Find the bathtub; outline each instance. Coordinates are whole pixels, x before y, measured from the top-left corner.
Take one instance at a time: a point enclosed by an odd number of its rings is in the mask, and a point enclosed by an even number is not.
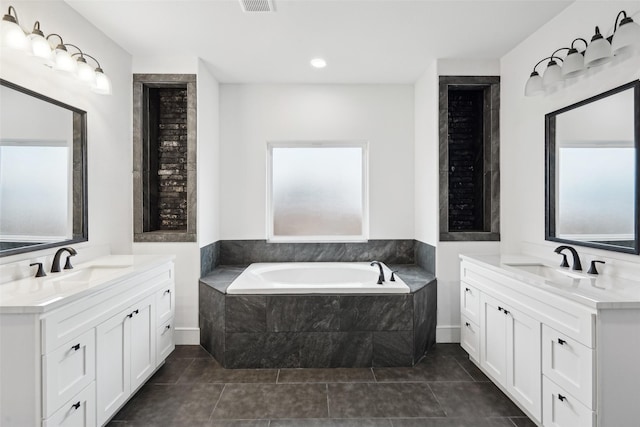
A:
[[[372,294],[409,293],[410,289],[397,275],[395,281],[390,281],[391,271],[387,266],[383,264],[385,281],[382,285],[378,285],[379,270],[376,265],[371,266],[369,262],[358,263],[338,262],[290,262],[286,263],[254,263],[244,270],[227,288],[227,294]]]

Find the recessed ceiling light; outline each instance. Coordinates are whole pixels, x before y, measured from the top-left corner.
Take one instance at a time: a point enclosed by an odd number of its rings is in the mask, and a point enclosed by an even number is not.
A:
[[[312,66],[315,68],[322,68],[326,67],[327,63],[326,62],[323,58],[315,58],[310,61],[311,66]]]

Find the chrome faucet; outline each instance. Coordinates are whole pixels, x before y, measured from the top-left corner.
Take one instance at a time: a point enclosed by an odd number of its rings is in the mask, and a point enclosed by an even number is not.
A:
[[[572,270],[578,271],[582,271],[582,268],[579,256],[577,252],[574,248],[570,246],[563,245],[558,247],[553,252],[560,254],[564,257],[560,266],[563,267],[569,267],[566,256],[562,251],[568,249],[571,253],[573,257],[573,263]]]
[[[54,258],[52,263],[51,272],[53,273],[61,271],[60,266],[60,260],[62,253],[67,252],[69,253],[69,256],[67,257],[64,269],[72,269],[73,267],[70,261],[70,257],[77,255],[76,250],[70,247],[65,247],[60,249],[55,253]]]
[[[383,282],[385,282],[384,274],[382,264],[378,261],[373,261],[369,264],[372,266],[377,265],[379,269],[379,276],[377,284],[383,284]]]

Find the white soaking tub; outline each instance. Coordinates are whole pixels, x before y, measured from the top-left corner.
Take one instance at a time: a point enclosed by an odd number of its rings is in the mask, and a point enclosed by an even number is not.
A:
[[[244,270],[231,284],[227,289],[227,294],[384,294],[409,293],[410,289],[396,274],[395,281],[390,281],[392,271],[382,263],[385,279],[382,285],[377,284],[379,276],[379,269],[377,265],[371,266],[369,262],[356,263],[344,262],[290,262],[286,263],[254,263]]]

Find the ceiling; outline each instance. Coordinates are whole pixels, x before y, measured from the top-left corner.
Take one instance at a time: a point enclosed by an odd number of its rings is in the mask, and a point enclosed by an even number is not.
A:
[[[245,13],[237,0],[155,0],[65,0],[68,4],[136,58],[141,57],[190,56],[201,58],[221,82],[228,83],[414,83],[433,60],[439,58],[464,59],[489,59],[501,57],[570,4],[569,0],[436,1],[424,0],[274,0],[276,12],[272,13]],[[309,60],[318,56],[325,58],[329,66],[320,70],[310,67]]]

